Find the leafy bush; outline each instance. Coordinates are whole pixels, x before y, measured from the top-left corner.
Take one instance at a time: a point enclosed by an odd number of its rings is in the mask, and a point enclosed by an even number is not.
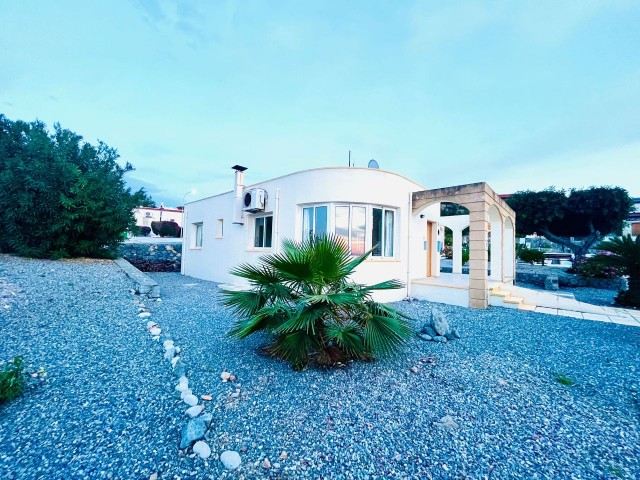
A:
[[[240,317],[229,334],[240,339],[259,331],[266,331],[273,335],[273,341],[265,350],[270,354],[286,360],[298,371],[311,362],[323,365],[333,365],[351,359],[369,360],[394,352],[413,333],[405,317],[392,308],[373,301],[371,295],[373,291],[401,288],[403,284],[395,279],[368,286],[355,283],[347,278],[372,252],[353,258],[340,238],[328,236],[299,242],[284,240],[282,253],[262,256],[259,265],[242,264],[230,272],[249,281],[252,288],[248,291],[224,291],[225,305],[233,308]]]
[[[151,223],[151,228],[154,234],[158,235],[161,237],[180,237],[181,229],[177,223],[172,221],[155,221]]]
[[[597,248],[608,253],[595,256],[591,260],[595,263],[605,266],[614,267],[616,271],[628,275],[628,289],[619,293],[615,300],[620,304],[627,306],[640,307],[640,236],[637,236],[634,241],[631,235],[625,236],[602,242]]]
[[[544,266],[544,253],[541,251],[536,249],[532,249],[524,247],[517,250],[518,258],[525,262],[532,264],[536,263],[540,263]]]
[[[602,252],[590,258],[582,258],[575,261],[571,269],[571,273],[575,273],[580,275],[585,278],[607,278],[609,279],[621,277],[625,274],[625,268],[620,266],[615,266],[608,263],[605,257],[612,255],[610,252]]]
[[[17,355],[13,360],[0,365],[0,403],[4,403],[21,396],[26,386],[26,381],[23,369],[23,358]]]
[[[140,228],[139,226],[140,234],[143,236],[149,236],[152,230],[151,227],[147,226],[141,226]]]
[[[83,141],[82,137],[56,124],[51,135],[43,122],[10,121],[0,114],[0,225],[4,226],[0,240],[0,250],[30,257],[56,258],[82,256],[97,257],[113,257],[123,234],[135,225],[132,209],[136,206],[153,203],[142,189],[134,194],[125,185],[124,174],[134,169],[128,163],[123,167],[117,163],[118,153],[100,141],[96,147]]]

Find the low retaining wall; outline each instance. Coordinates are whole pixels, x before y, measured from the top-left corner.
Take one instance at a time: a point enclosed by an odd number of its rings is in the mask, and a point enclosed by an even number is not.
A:
[[[598,278],[584,278],[579,275],[567,273],[564,269],[551,267],[523,265],[518,264],[516,271],[516,284],[520,282],[531,284],[545,288],[545,281],[548,276],[557,276],[560,288],[590,287],[609,290],[618,291],[627,289],[627,280],[624,278],[608,279]]]
[[[119,250],[120,255],[138,269],[144,272],[179,272],[181,268],[181,258],[182,244],[178,242],[176,243],[125,243],[120,245]]]

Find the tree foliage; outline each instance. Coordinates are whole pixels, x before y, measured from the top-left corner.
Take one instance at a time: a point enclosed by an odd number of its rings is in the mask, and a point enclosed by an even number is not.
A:
[[[573,189],[568,191],[551,188],[540,191],[519,191],[505,199],[517,214],[516,230],[519,235],[539,234],[544,236],[549,240],[569,248],[575,255],[576,259],[582,257],[588,250],[605,236],[611,234],[621,234],[626,219],[633,207],[633,203],[626,190],[619,187],[592,187],[582,190]],[[571,241],[571,237],[581,240],[579,242]]]
[[[41,121],[32,122],[12,121],[0,114],[0,222],[3,230],[0,239],[0,250],[25,256],[58,258],[79,256],[104,257],[112,256],[124,232],[136,226],[132,210],[136,206],[153,202],[142,189],[134,193],[125,186],[124,174],[134,169],[128,162],[124,167],[117,163],[118,153],[102,142],[95,146],[83,141],[82,137],[56,124],[51,134]]]
[[[403,284],[395,279],[368,286],[351,282],[348,277],[372,252],[356,257],[351,257],[347,248],[338,237],[329,236],[297,242],[284,240],[282,253],[263,256],[259,265],[242,264],[231,272],[250,281],[252,289],[248,291],[225,291],[225,304],[233,308],[240,318],[229,334],[241,339],[261,330],[273,334],[274,341],[266,348],[270,354],[287,360],[296,369],[301,369],[311,361],[324,365],[331,365],[350,359],[368,360],[393,352],[405,341],[412,331],[405,317],[392,308],[373,301],[371,295],[373,291],[400,288]]]

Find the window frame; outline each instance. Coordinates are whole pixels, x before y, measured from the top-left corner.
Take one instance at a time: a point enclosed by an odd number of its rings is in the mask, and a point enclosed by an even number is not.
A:
[[[266,214],[253,216],[252,223],[252,234],[250,240],[250,249],[255,250],[271,250],[273,247],[273,213]],[[263,224],[264,230],[262,237],[262,245],[256,245],[258,237],[256,230],[259,224],[259,220],[263,220]],[[267,235],[267,226],[268,220],[266,219],[270,219],[270,228],[269,235]],[[269,239],[269,245],[265,246],[267,238]]]
[[[192,226],[192,233],[190,245],[190,249],[203,249],[204,231],[203,222],[195,222],[191,224]]]

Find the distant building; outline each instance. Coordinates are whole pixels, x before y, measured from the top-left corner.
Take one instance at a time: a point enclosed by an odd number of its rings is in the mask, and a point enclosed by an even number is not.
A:
[[[161,207],[139,207],[134,209],[134,214],[136,221],[136,225],[140,227],[144,226],[151,227],[151,223],[155,221],[171,221],[176,223],[182,228],[183,207],[171,208],[163,207],[161,203]]]
[[[637,197],[632,199],[634,203],[634,208],[627,218],[628,226],[625,230],[624,234],[630,234],[634,237],[640,236],[640,198]]]

